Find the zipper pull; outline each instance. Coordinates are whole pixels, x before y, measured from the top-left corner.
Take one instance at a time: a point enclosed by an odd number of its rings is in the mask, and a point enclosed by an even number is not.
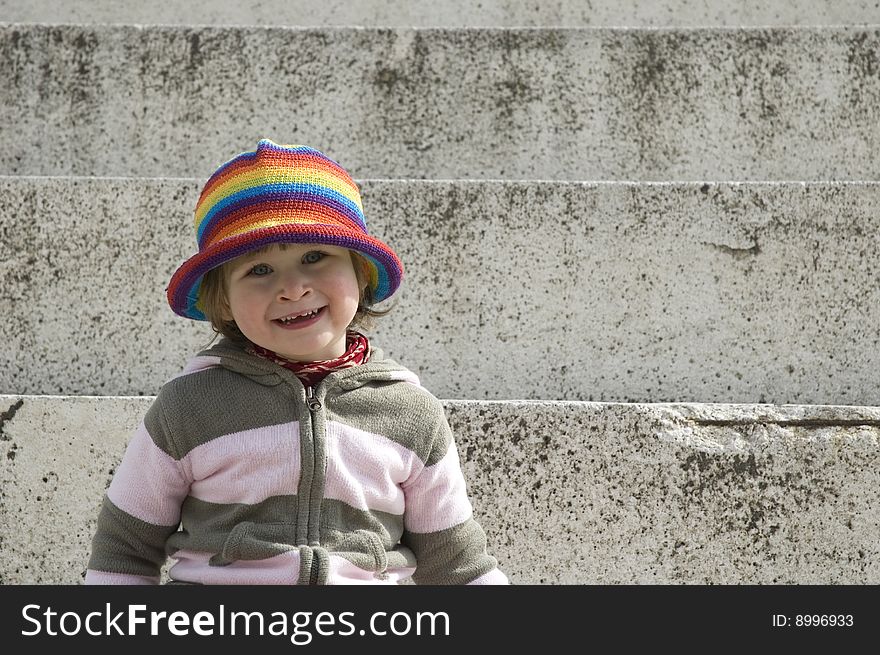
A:
[[[307,403],[310,411],[314,412],[319,411],[322,407],[321,402],[317,399],[314,396],[313,388],[310,386],[306,387],[307,397]]]

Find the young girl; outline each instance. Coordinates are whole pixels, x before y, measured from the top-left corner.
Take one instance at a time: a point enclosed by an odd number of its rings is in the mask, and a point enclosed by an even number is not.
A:
[[[370,306],[394,294],[403,272],[399,258],[385,243],[367,234],[358,187],[344,169],[317,150],[261,140],[255,152],[242,153],[219,168],[206,183],[194,212],[199,251],[175,271],[166,294],[174,312],[189,319],[208,320],[224,338],[189,361],[182,373],[164,385],[132,439],[103,501],[86,576],[86,584],[156,584],[166,555],[177,560],[168,573],[173,581],[206,584],[300,584],[395,583],[410,576],[419,584],[508,583],[487,550],[484,532],[473,518],[455,445],[440,402],[420,386],[416,375],[387,358],[353,327],[378,314]]]

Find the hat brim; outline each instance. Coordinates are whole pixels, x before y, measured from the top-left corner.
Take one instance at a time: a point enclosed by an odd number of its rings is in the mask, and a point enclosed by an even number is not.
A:
[[[189,258],[174,272],[166,292],[168,301],[173,311],[178,315],[196,320],[208,320],[198,306],[200,286],[204,275],[210,270],[249,252],[275,243],[313,243],[340,247],[352,250],[364,256],[369,264],[375,268],[375,275],[370,275],[370,285],[375,303],[391,296],[398,289],[403,273],[402,263],[392,249],[383,242],[362,232],[336,225],[289,224],[259,229],[221,240]]]

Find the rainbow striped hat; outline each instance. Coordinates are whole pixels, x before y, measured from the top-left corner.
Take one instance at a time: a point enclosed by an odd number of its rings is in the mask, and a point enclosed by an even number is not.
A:
[[[245,253],[273,243],[318,243],[346,248],[362,254],[370,265],[369,281],[374,301],[378,302],[391,296],[399,286],[403,272],[403,266],[394,251],[383,242],[367,234],[359,189],[350,176],[341,166],[319,151],[303,145],[283,146],[264,139],[259,141],[256,151],[242,153],[218,168],[205,184],[195,209],[194,223],[199,251],[180,266],[172,277],[167,292],[168,303],[176,314],[198,320],[207,320],[199,305],[199,292],[202,279],[206,272]]]

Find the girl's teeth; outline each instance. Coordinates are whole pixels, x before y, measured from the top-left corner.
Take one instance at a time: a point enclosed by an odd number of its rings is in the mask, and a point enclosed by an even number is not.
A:
[[[316,309],[306,314],[299,315],[294,317],[279,319],[280,322],[287,324],[300,320],[307,319],[315,316],[320,310]]]

